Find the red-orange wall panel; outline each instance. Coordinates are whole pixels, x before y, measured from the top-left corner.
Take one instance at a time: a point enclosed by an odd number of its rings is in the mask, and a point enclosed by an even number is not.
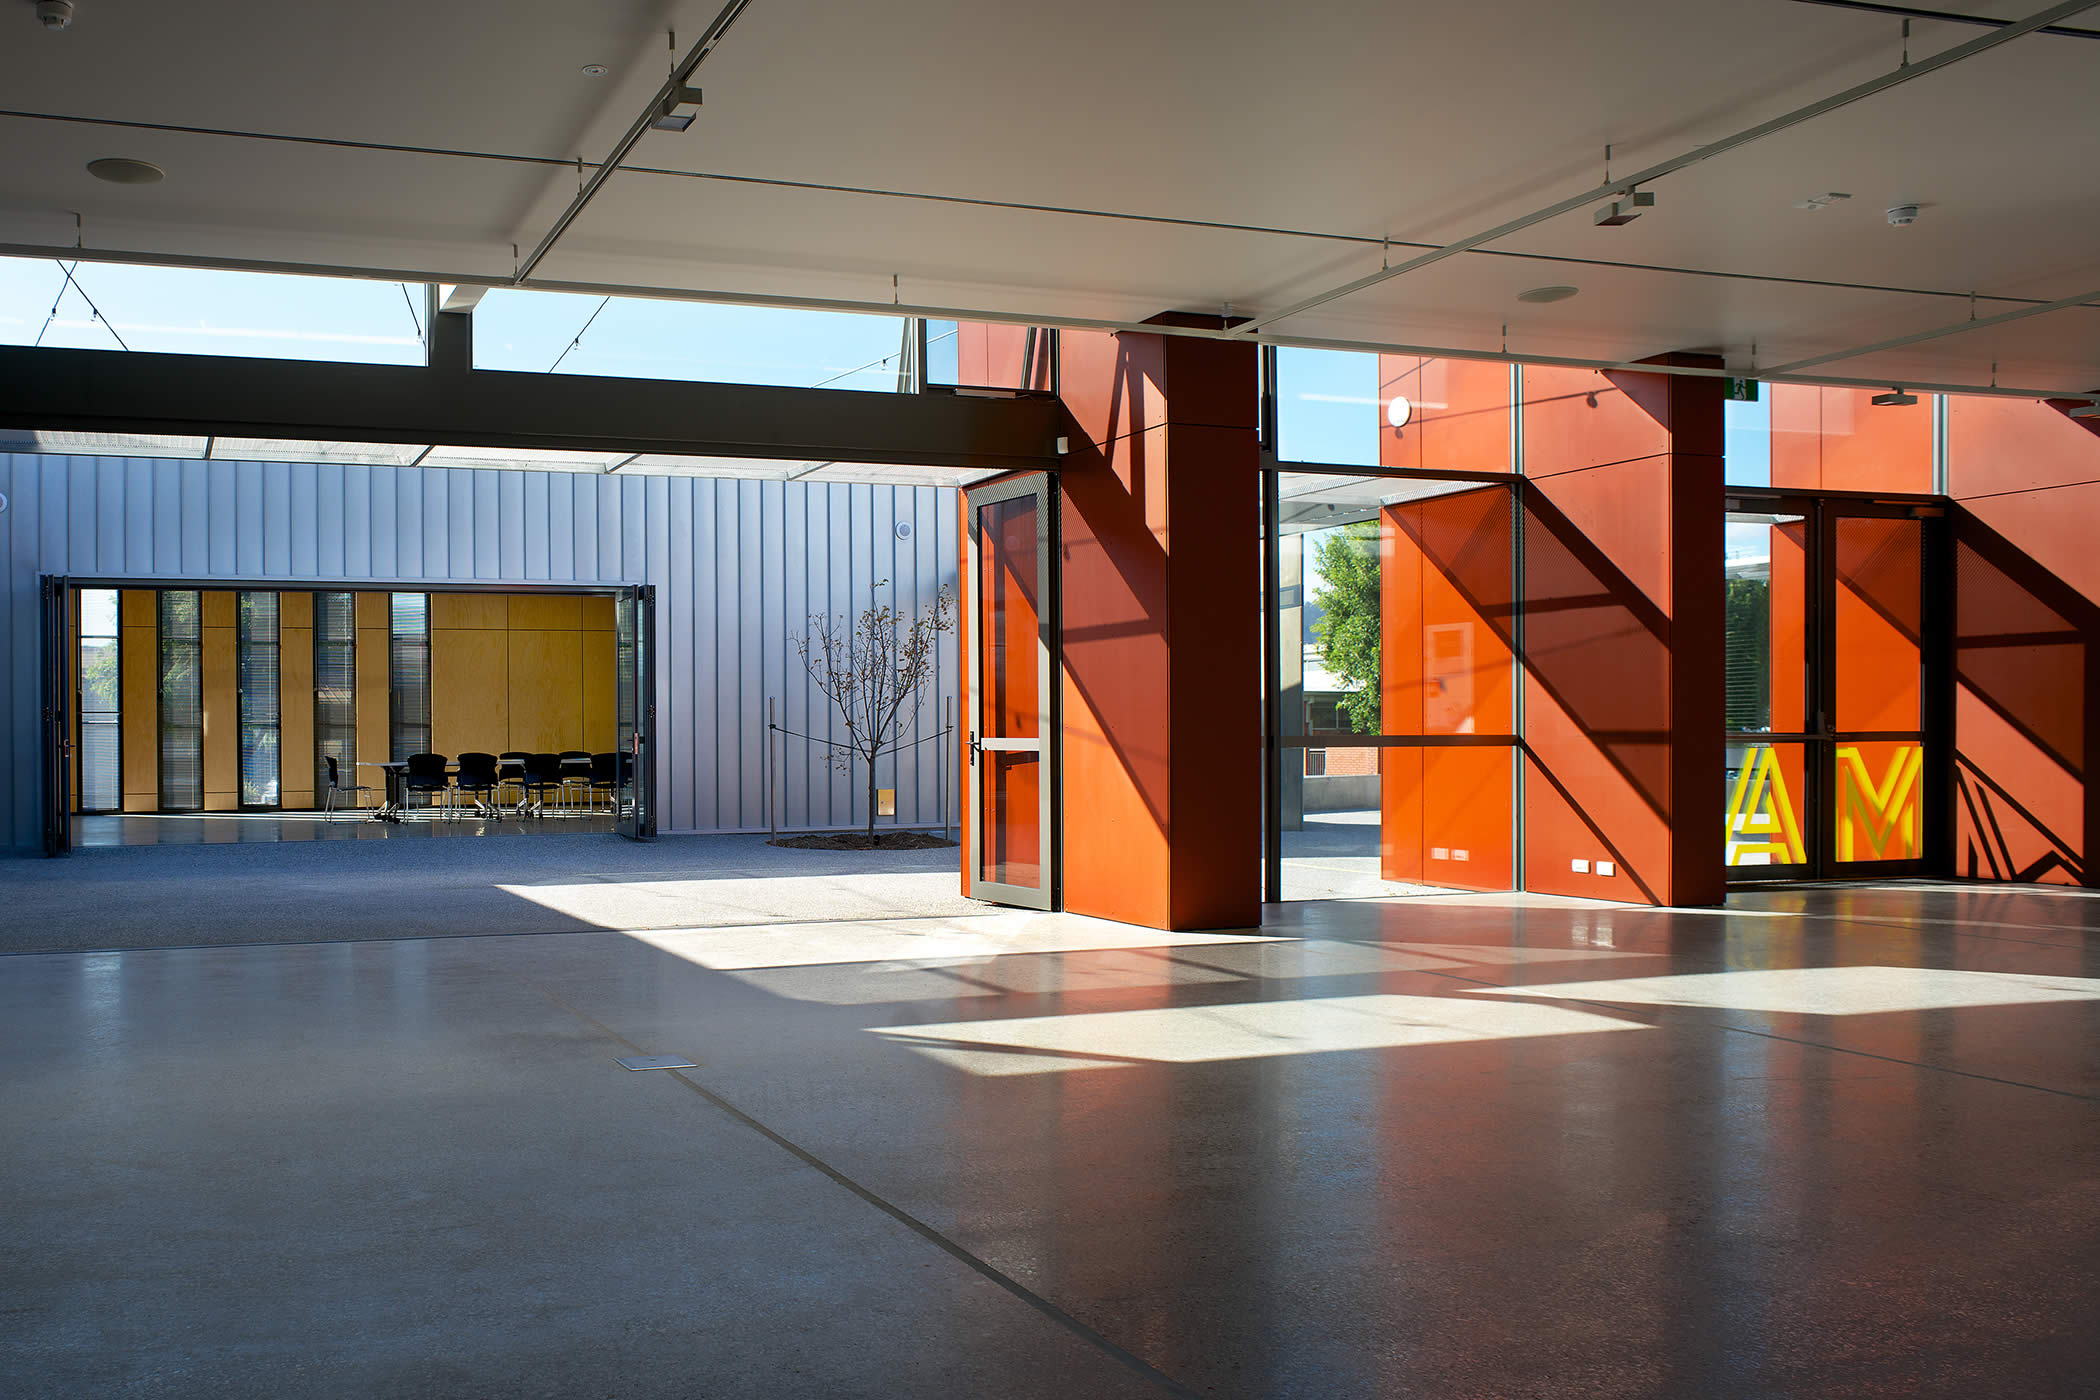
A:
[[[1611,376],[1597,371],[1525,365],[1521,372],[1524,413],[1524,475],[1536,478],[1669,453],[1672,439],[1666,411],[1659,410],[1654,397],[1668,389],[1648,382],[1661,377],[1650,375]]]
[[[1959,499],[2100,481],[2100,442],[2082,420],[2074,420],[2052,407],[2025,400],[1955,395],[1948,402],[1948,466],[1950,493]]]

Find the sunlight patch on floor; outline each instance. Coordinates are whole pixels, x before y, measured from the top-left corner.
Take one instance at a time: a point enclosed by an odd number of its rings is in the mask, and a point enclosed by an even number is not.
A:
[[[2100,980],[1997,972],[1877,966],[1755,970],[1478,989],[1472,995],[1529,997],[1653,1006],[1679,1006],[1785,1014],[1854,1015],[2100,999]]]
[[[988,1076],[1023,1075],[1152,1063],[1191,1063],[1494,1040],[1651,1029],[1640,1023],[1565,1007],[1464,1001],[1445,997],[1380,994],[1217,1006],[1165,1008],[871,1029],[872,1033],[966,1072]]]

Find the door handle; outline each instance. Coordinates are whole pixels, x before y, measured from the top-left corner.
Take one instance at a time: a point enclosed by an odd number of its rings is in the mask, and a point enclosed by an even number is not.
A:
[[[982,747],[976,731],[969,731],[968,741],[971,767],[977,766]]]

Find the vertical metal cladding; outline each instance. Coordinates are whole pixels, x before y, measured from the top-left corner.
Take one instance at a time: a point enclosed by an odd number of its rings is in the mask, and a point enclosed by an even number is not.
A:
[[[19,852],[41,845],[37,793],[40,738],[37,576],[49,573],[98,578],[311,581],[318,587],[495,583],[655,584],[659,829],[669,834],[765,828],[765,700],[777,698],[784,726],[827,741],[844,737],[834,712],[808,681],[794,643],[813,612],[853,613],[881,595],[908,611],[955,587],[956,509],[952,488],[325,464],[260,463],[0,453],[0,565],[6,584],[0,643],[9,664],[0,696],[0,845]],[[863,820],[861,785],[834,770],[821,743],[782,738],[776,757],[783,828],[850,826]],[[896,788],[900,824],[932,824],[941,818],[939,745],[925,741],[883,762],[878,786]],[[930,738],[958,681],[953,634],[942,645],[940,679],[906,742]]]

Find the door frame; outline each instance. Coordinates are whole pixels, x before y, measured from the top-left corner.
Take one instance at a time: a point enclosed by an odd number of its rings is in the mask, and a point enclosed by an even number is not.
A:
[[[1054,473],[1025,473],[964,488],[964,576],[960,590],[967,644],[964,660],[969,712],[961,716],[967,736],[966,799],[970,833],[966,850],[971,896],[991,902],[1047,911],[1061,908],[1062,796],[1060,684],[1056,683],[1060,630],[1057,569],[1059,497]],[[978,731],[984,696],[982,669],[980,511],[984,506],[1029,496],[1037,502],[1037,695],[1040,735],[1034,740],[982,740]],[[980,753],[985,750],[1037,752],[1043,765],[1038,796],[1038,829],[1042,846],[1042,878],[1037,889],[982,879],[986,831],[979,768]]]
[[[1953,583],[1944,504],[1935,499],[1732,486],[1726,490],[1726,511],[1801,515],[1806,523],[1804,647],[1806,727],[1801,732],[1723,731],[1725,745],[1802,745],[1803,755],[1800,825],[1805,860],[1799,864],[1726,867],[1730,887],[1780,882],[1917,877],[1945,874],[1952,866],[1951,650]],[[1920,717],[1917,731],[1847,731],[1836,728],[1837,647],[1836,526],[1845,518],[1916,520],[1920,529]],[[1839,791],[1838,752],[1848,743],[1913,742],[1923,750],[1917,793],[1922,810],[1916,854],[1909,860],[1838,860],[1835,851],[1835,805]]]
[[[616,594],[615,647],[620,643],[620,611],[627,611],[632,620],[634,655],[633,731],[629,739],[631,793],[624,794],[628,807],[615,816],[615,831],[634,841],[653,841],[657,834],[654,775],[655,681],[655,585],[623,585]],[[616,786],[615,804],[623,799]],[[616,685],[620,682],[616,660]]]
[[[42,790],[43,849],[47,858],[69,855],[72,849],[72,774],[74,758],[74,716],[73,673],[69,660],[73,628],[69,625],[72,584],[65,575],[42,575],[40,579]]]

